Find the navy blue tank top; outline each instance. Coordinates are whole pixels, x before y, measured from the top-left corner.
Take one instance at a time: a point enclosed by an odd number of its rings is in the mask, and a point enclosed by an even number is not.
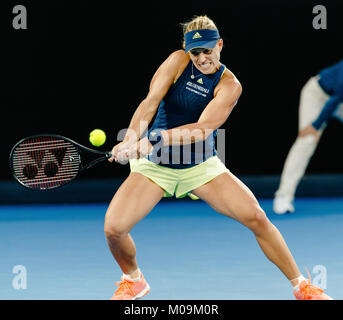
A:
[[[184,125],[197,122],[201,114],[210,101],[214,98],[214,90],[221,78],[226,67],[222,64],[220,69],[216,72],[212,74],[206,75],[200,72],[193,64],[191,59],[186,68],[174,84],[170,88],[166,95],[160,103],[155,120],[149,130],[149,134],[153,129],[170,129]],[[177,169],[189,168],[198,164],[217,154],[215,147],[215,137],[218,131],[214,129],[213,133],[208,136],[206,140],[186,145],[176,146],[170,146],[161,151],[159,165]]]

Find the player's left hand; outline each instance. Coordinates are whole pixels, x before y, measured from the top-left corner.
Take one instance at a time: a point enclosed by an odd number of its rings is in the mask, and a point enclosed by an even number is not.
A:
[[[136,159],[143,158],[151,152],[153,147],[146,136],[144,138],[133,144],[128,150],[125,155],[126,155],[127,159]]]

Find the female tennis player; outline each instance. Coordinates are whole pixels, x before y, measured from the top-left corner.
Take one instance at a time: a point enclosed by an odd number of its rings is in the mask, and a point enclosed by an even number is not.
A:
[[[237,220],[253,232],[266,257],[276,265],[290,281],[297,299],[332,299],[320,289],[312,285],[300,272],[281,234],[268,219],[250,190],[226,168],[216,154],[214,139],[217,130],[227,119],[241,95],[242,87],[236,76],[220,62],[220,55],[223,48],[223,41],[214,22],[206,16],[199,16],[184,25],[184,49],[173,52],[161,65],[152,78],[149,91],[145,99],[140,103],[131,120],[127,134],[122,142],[113,147],[113,156],[108,161],[130,161],[130,174],[117,191],[106,212],[104,230],[109,247],[123,274],[120,281],[116,283],[118,287],[112,298],[114,300],[132,300],[140,298],[147,294],[150,288],[137,264],[135,244],[128,231],[150,212],[163,196],[183,197],[189,195],[199,197],[221,214]],[[145,131],[156,113],[156,117],[150,129]]]

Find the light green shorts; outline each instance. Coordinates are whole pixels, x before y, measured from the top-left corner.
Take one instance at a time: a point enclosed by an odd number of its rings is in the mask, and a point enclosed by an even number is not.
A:
[[[210,181],[222,173],[229,171],[217,156],[213,156],[204,162],[189,168],[183,169],[174,169],[156,164],[144,158],[140,159],[130,159],[130,166],[131,172],[138,172],[152,180],[164,190],[164,197],[170,197],[174,195],[178,198],[182,198],[188,195],[193,199],[198,199],[195,195],[191,194],[191,191]]]

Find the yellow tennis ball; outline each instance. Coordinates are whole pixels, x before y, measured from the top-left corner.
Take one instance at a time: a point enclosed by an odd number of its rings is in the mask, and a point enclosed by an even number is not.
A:
[[[106,135],[104,131],[100,129],[96,129],[92,131],[89,136],[89,140],[92,145],[98,147],[104,144],[106,140]]]

